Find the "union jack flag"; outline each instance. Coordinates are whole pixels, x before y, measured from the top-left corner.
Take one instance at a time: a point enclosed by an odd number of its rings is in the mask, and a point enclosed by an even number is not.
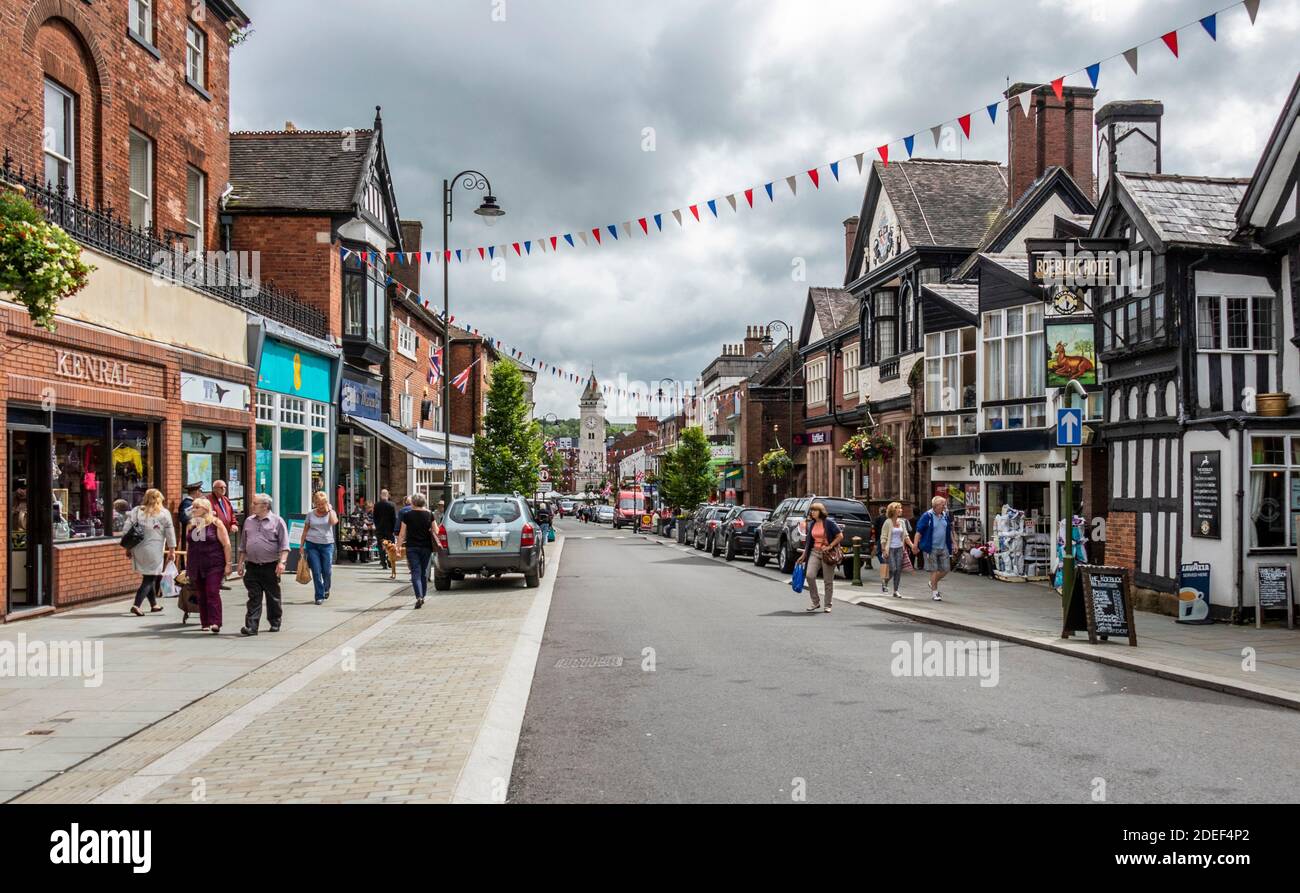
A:
[[[441,365],[442,363],[442,348],[440,347],[430,356],[429,369],[426,378],[428,384],[432,384],[441,379],[442,373]]]
[[[451,384],[458,389],[463,396],[466,392],[472,366],[468,367],[452,379]]]

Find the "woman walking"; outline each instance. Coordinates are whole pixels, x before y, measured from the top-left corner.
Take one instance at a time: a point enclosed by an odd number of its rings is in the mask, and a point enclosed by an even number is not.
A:
[[[412,495],[412,510],[407,514],[398,538],[398,549],[405,548],[414,592],[416,600],[414,607],[418,609],[422,607],[426,596],[428,573],[433,550],[433,515],[427,510],[425,497],[419,493]]]
[[[142,617],[141,605],[147,597],[151,612],[163,611],[163,607],[156,602],[166,561],[172,558],[177,544],[175,530],[171,514],[163,505],[164,496],[158,489],[149,489],[145,494],[142,504],[128,512],[124,526],[128,529],[137,524],[143,533],[142,541],[130,550],[130,555],[134,571],[143,576],[130,612]]]
[[[339,522],[338,515],[331,506],[325,491],[317,491],[313,497],[313,509],[307,514],[303,537],[303,546],[313,577],[315,604],[320,605],[329,597],[332,583],[332,567],[334,558],[335,538],[334,528]]]
[[[807,534],[803,553],[797,563],[806,565],[806,583],[812,602],[806,612],[817,612],[820,607],[816,580],[819,573],[823,578],[825,589],[825,612],[830,613],[832,609],[834,574],[839,562],[835,560],[843,537],[843,532],[835,522],[829,518],[824,503],[814,502],[809,509],[807,517]]]
[[[887,589],[887,582],[892,582],[893,596],[900,599],[899,588],[903,566],[905,548],[910,552],[914,552],[910,538],[908,523],[902,516],[902,507],[900,502],[889,503],[886,513],[886,519],[881,529],[881,542],[889,572],[889,581],[882,580],[882,595]]]
[[[190,519],[185,536],[187,550],[186,569],[198,602],[201,627],[213,634],[219,634],[222,621],[221,585],[231,570],[231,541],[226,526],[214,513],[209,500],[200,496],[194,500],[190,508]]]

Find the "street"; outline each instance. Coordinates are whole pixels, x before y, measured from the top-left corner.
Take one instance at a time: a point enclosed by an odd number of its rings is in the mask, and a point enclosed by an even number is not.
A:
[[[1002,642],[998,684],[983,688],[977,678],[897,678],[890,673],[891,646],[910,637],[971,638],[839,601],[832,614],[805,614],[806,596],[793,594],[779,573],[740,561],[731,565],[664,540],[566,520],[559,525],[568,535],[520,741],[509,797],[511,802],[789,802],[803,792],[809,802],[1091,802],[1102,778],[1108,802],[1227,802],[1294,801],[1300,788],[1288,745],[1300,734],[1300,713],[1201,690],[1178,683]],[[622,657],[621,666],[584,666],[576,659]],[[851,586],[837,580],[837,594],[850,598]],[[924,587],[918,576],[909,580],[915,592]]]

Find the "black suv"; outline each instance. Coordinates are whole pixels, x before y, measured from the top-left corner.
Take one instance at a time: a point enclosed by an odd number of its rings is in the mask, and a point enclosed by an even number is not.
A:
[[[751,506],[736,506],[721,518],[714,538],[711,552],[715,557],[722,554],[727,561],[733,561],[740,552],[753,552],[760,525],[771,514],[769,509]]]
[[[695,549],[712,551],[721,518],[734,507],[726,504],[715,504],[707,507],[697,514],[692,526],[691,541]]]
[[[826,505],[827,513],[843,530],[844,536],[842,546],[846,556],[851,555],[853,536],[860,536],[864,555],[869,555],[873,532],[873,525],[867,508],[862,502],[852,499],[822,496],[785,499],[760,527],[758,540],[754,550],[754,564],[760,567],[765,566],[770,556],[776,556],[778,569],[783,573],[791,573],[805,545],[804,523],[809,506],[815,501]],[[839,566],[846,579],[852,575],[852,562],[848,558]]]

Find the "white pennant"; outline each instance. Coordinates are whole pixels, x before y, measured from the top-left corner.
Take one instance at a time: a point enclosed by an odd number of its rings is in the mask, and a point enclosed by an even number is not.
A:
[[[632,233],[631,230],[631,221],[626,221],[622,224],[626,237],[630,238]]]
[[[942,125],[937,125],[931,128],[931,132],[934,140],[934,144],[936,149],[939,147],[942,134]]]
[[[734,194],[730,194],[726,196],[726,198],[733,212],[737,212],[737,205],[736,198]]]
[[[676,221],[679,225],[679,227],[682,226],[682,217],[680,209],[674,209],[672,213]]]
[[[1244,5],[1249,15],[1252,26],[1255,22],[1260,4],[1260,0],[1244,0]]]
[[[1027,117],[1029,113],[1032,90],[1027,90],[1018,95],[1018,97],[1022,111],[1022,112]]]
[[[854,157],[857,167],[858,173],[861,174],[862,173],[864,154],[866,153],[857,153]]]
[[[786,178],[786,181],[793,195],[797,195],[797,176],[793,175]]]
[[[1124,52],[1123,55],[1126,61],[1135,75],[1138,73],[1138,48],[1134,47]]]
[[[583,243],[584,247],[588,247],[588,237],[586,231],[579,231],[579,236]]]

